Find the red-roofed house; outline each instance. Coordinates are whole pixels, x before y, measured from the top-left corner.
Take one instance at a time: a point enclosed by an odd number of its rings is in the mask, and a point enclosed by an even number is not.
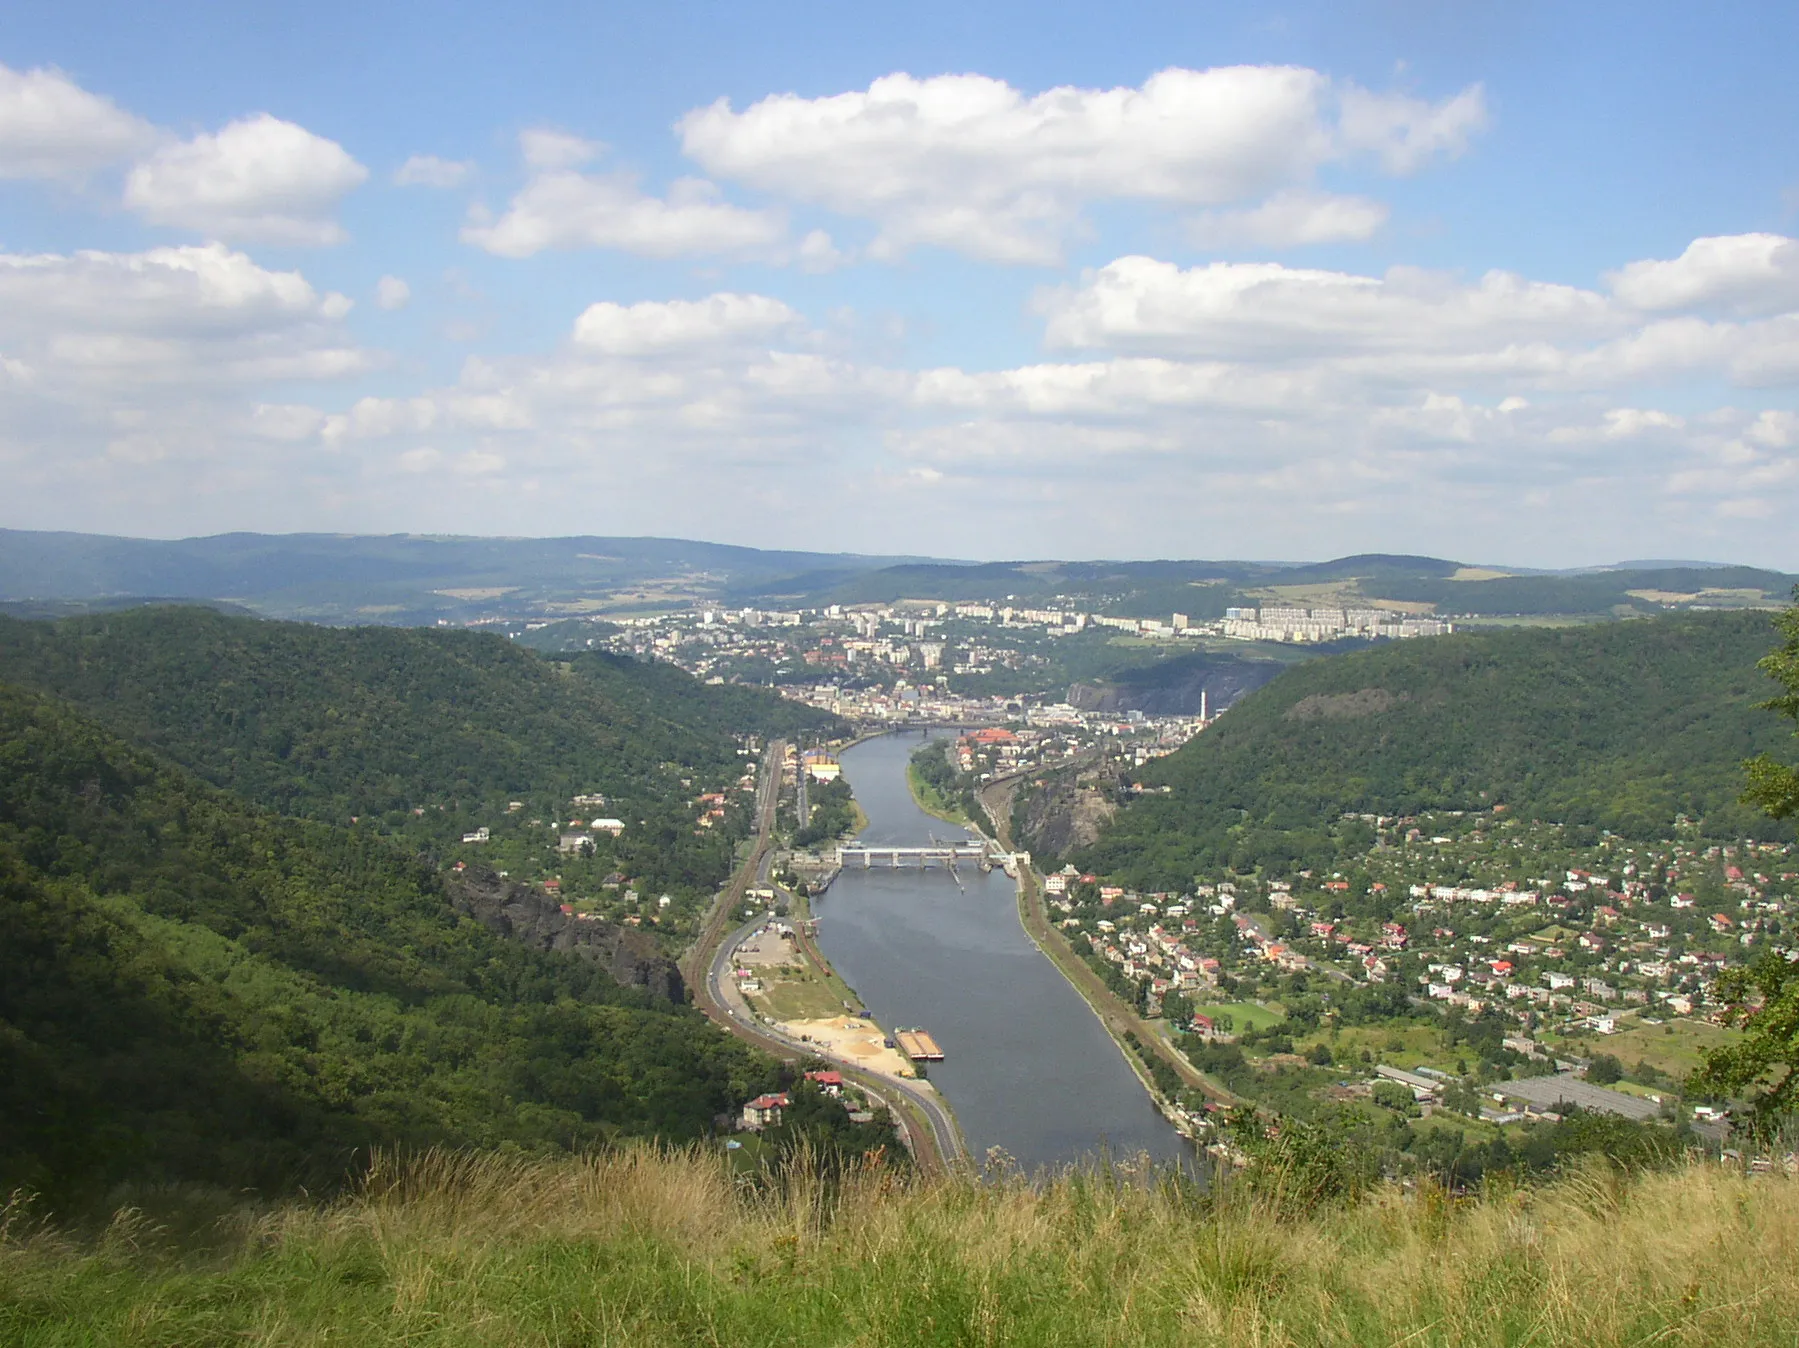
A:
[[[745,1128],[758,1130],[766,1126],[777,1126],[781,1122],[782,1112],[792,1103],[787,1093],[761,1095],[743,1105],[742,1122]]]

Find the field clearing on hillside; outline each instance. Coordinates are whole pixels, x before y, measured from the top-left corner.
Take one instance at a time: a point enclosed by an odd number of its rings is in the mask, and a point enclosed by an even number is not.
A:
[[[1359,579],[1344,580],[1247,588],[1242,591],[1243,596],[1261,603],[1282,606],[1325,607],[1362,607],[1366,602]]]
[[[1130,1345],[1253,1344],[1260,1348],[1367,1345],[1791,1345],[1799,1310],[1799,1181],[1702,1165],[1632,1180],[1600,1163],[1542,1188],[1493,1187],[1476,1199],[1382,1187],[1360,1202],[1280,1218],[1235,1184],[1216,1196],[1144,1171],[1081,1172],[1042,1182],[904,1179],[883,1170],[853,1172],[835,1189],[808,1178],[754,1180],[713,1149],[624,1148],[570,1161],[431,1152],[404,1164],[381,1158],[358,1194],[342,1201],[234,1213],[196,1193],[150,1195],[86,1240],[14,1221],[0,1237],[0,1337],[31,1344],[180,1345],[249,1342],[451,1346],[711,1344],[766,1346]],[[208,1232],[188,1250],[173,1232]]]
[[[1702,1053],[1734,1040],[1739,1032],[1703,1021],[1681,1019],[1668,1021],[1661,1025],[1645,1025],[1610,1036],[1600,1036],[1593,1040],[1595,1051],[1612,1053],[1628,1068],[1642,1060],[1659,1070],[1679,1079],[1699,1067]]]
[[[1455,1055],[1449,1051],[1446,1037],[1438,1026],[1423,1022],[1394,1021],[1386,1023],[1341,1027],[1333,1038],[1329,1031],[1322,1029],[1294,1042],[1300,1052],[1321,1042],[1329,1047],[1336,1062],[1348,1065],[1359,1064],[1361,1052],[1369,1052],[1371,1062],[1410,1069],[1422,1065],[1442,1068],[1445,1059],[1453,1069]]]
[[[1533,628],[1542,629],[1577,627],[1613,621],[1610,614],[1595,613],[1591,614],[1550,614],[1455,617],[1456,630],[1517,629]]]
[[[1221,1015],[1230,1015],[1234,1024],[1234,1032],[1238,1033],[1250,1029],[1262,1029],[1282,1022],[1285,1018],[1285,1011],[1253,1003],[1243,1002],[1233,1002],[1220,1004],[1198,1005],[1193,1010],[1215,1020]]]

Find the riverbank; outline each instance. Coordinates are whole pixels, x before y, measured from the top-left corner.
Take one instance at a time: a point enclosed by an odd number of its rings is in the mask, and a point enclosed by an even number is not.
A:
[[[848,867],[811,908],[823,918],[815,936],[822,951],[885,1024],[919,1025],[930,1031],[947,1057],[930,1065],[930,1079],[952,1103],[970,1151],[977,1159],[998,1148],[1029,1172],[1074,1163],[1103,1150],[1172,1162],[1188,1157],[1187,1146],[1156,1108],[1127,1063],[1119,1061],[1105,1028],[1023,929],[1017,910],[1017,878],[993,869],[910,866]],[[872,821],[865,840],[875,846],[918,847],[945,840],[946,823],[923,808],[905,771],[921,740],[914,732],[863,743],[839,761]]]
[[[1142,1085],[1166,1116],[1171,1114],[1174,1105],[1157,1086],[1145,1060],[1132,1046],[1131,1039],[1149,1049],[1176,1074],[1182,1085],[1201,1091],[1208,1099],[1232,1105],[1243,1103],[1237,1096],[1192,1066],[1155,1026],[1114,993],[1080,956],[1049,917],[1039,877],[1032,867],[1020,867],[1018,887],[1018,914],[1025,933],[1082,997],[1100,1021]],[[1002,802],[982,796],[982,807],[995,822],[998,846],[1007,851],[1016,850],[1010,832],[1010,813]]]
[[[694,1005],[725,1032],[761,1050],[791,1062],[807,1048],[757,1024],[753,1010],[722,968],[740,935],[728,939],[731,917],[741,906],[749,888],[772,883],[769,872],[781,777],[779,767],[786,744],[775,740],[765,754],[757,804],[757,830],[737,871],[720,891],[699,938],[683,957],[681,967]],[[967,1152],[952,1114],[936,1094],[928,1102],[885,1075],[867,1071],[847,1060],[837,1060],[847,1080],[890,1109],[921,1172],[936,1174],[961,1170]],[[834,989],[841,989],[842,1000],[856,1000],[856,993],[831,968],[809,939],[801,946]],[[806,901],[788,893],[789,903],[799,903],[799,913],[808,913]]]
[[[970,827],[974,824],[959,807],[945,798],[935,786],[923,778],[915,764],[908,761],[906,769],[906,779],[914,801],[925,813],[959,827]]]

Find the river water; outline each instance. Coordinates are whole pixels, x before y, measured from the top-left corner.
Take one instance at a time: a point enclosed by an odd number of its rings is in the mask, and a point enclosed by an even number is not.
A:
[[[1018,916],[1015,883],[1002,872],[963,866],[958,881],[945,869],[889,869],[849,867],[814,904],[820,949],[885,1027],[924,1027],[945,1051],[945,1061],[928,1065],[929,1076],[952,1105],[977,1164],[998,1146],[1028,1170],[1074,1162],[1107,1150],[1116,1158],[1146,1152],[1159,1162],[1190,1156],[1192,1151],[1160,1114],[1090,1007],[1027,935]],[[920,811],[905,780],[908,757],[922,743],[919,733],[897,733],[865,741],[842,754],[842,770],[870,822],[860,837],[873,844],[917,845],[965,839],[967,832]]]

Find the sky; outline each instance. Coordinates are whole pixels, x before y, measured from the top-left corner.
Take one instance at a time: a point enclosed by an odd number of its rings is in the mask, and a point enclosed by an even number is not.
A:
[[[676,536],[771,547],[992,558],[1320,558],[1382,550],[1522,567],[1591,566],[1628,558],[1700,558],[1799,569],[1799,329],[1799,6],[1345,0],[1326,4],[690,4],[62,3],[11,10],[0,45],[0,526],[172,537],[231,531]]]

